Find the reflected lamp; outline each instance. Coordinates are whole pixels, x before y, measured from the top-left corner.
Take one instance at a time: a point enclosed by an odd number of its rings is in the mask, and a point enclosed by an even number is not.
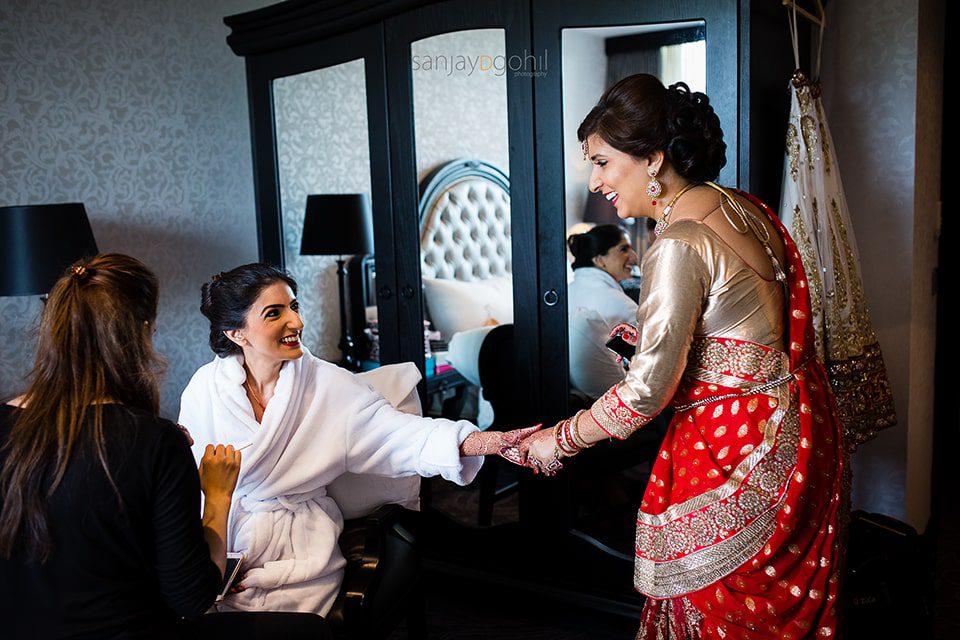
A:
[[[352,370],[359,370],[360,363],[356,353],[356,345],[348,325],[345,287],[346,271],[344,256],[370,254],[374,252],[372,214],[367,194],[314,194],[307,197],[300,254],[337,256],[337,269],[340,303],[341,336],[339,344],[345,366]]]

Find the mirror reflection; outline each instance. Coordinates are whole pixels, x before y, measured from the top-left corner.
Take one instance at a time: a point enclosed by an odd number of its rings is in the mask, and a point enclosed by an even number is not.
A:
[[[612,366],[605,346],[606,334],[613,325],[634,317],[639,287],[637,266],[653,237],[645,222],[619,219],[613,206],[600,194],[590,193],[588,184],[592,165],[584,159],[576,133],[579,125],[605,90],[624,77],[638,73],[657,75],[665,85],[680,81],[686,82],[693,91],[705,91],[706,65],[705,22],[694,21],[648,25],[563,29],[561,37],[565,174],[565,215],[571,271],[569,275],[570,378],[572,390],[586,402],[596,398],[623,376],[621,371]],[[602,225],[619,225],[620,232]]]
[[[480,29],[445,33],[411,43],[411,63],[417,171],[420,190],[420,250],[425,322],[429,413],[467,418],[485,429],[495,423],[492,406],[485,399],[491,391],[490,383],[481,366],[481,350],[488,335],[512,331],[513,308],[507,95],[505,33],[503,29]],[[434,488],[433,505],[458,519],[477,525],[476,503],[467,510],[455,504],[475,500],[442,483]],[[480,511],[488,511],[491,495],[480,495]]]
[[[641,72],[658,76],[666,86],[682,80],[694,91],[705,91],[706,64],[705,25],[703,21],[651,25],[564,29],[561,36],[562,52],[563,145],[565,160],[565,218],[569,264],[568,281],[568,332],[571,409],[585,408],[625,376],[625,366],[616,362],[606,345],[611,328],[622,322],[635,323],[640,280],[639,264],[652,239],[652,221],[620,220],[613,205],[600,194],[588,190],[592,164],[584,158],[577,135],[579,125],[608,87],[625,77]],[[620,448],[620,452],[597,447],[592,453],[598,462],[577,477],[574,504],[575,529],[579,535],[627,561],[633,557],[632,533],[620,524],[630,522],[644,491],[666,422],[659,418]]]
[[[337,263],[341,256],[349,269],[345,279],[345,303],[343,308],[347,331],[357,345],[352,354],[357,360],[356,368],[376,353],[363,333],[376,335],[376,301],[374,295],[372,258],[353,254],[371,247],[373,241],[348,243],[341,247],[323,243],[323,248],[305,249],[309,253],[325,255],[301,255],[308,196],[312,196],[309,233],[322,238],[326,229],[338,238],[346,238],[338,226],[346,215],[369,213],[370,169],[364,60],[358,60],[274,80],[273,89],[284,250],[286,268],[300,284],[299,299],[304,320],[303,343],[317,356],[335,362],[343,362],[341,308]]]

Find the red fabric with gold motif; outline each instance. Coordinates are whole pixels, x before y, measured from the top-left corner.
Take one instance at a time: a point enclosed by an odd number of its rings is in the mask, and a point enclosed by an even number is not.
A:
[[[786,355],[758,344],[723,338],[697,337],[692,348],[688,373],[671,402],[678,409],[655,465],[638,514],[636,586],[649,597],[638,638],[769,639],[831,638],[836,635],[839,585],[841,526],[846,503],[844,476],[846,464],[834,402],[822,363],[816,359],[806,278],[796,247],[770,209],[751,195],[742,193],[774,222],[785,242],[789,293]],[[766,391],[744,395],[740,385],[769,383]],[[777,370],[776,357],[782,358],[782,370]],[[775,383],[792,373],[790,382]]]

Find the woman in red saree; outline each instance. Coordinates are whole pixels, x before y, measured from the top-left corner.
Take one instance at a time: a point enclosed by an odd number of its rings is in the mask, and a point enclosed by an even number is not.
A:
[[[647,596],[638,639],[775,639],[828,638],[836,636],[842,514],[846,503],[845,462],[833,400],[822,363],[816,359],[806,279],[796,247],[770,209],[749,194],[728,190],[711,183],[726,160],[719,123],[705,95],[690,92],[682,83],[666,89],[651,75],[627,77],[608,90],[577,131],[594,166],[590,187],[612,201],[621,217],[657,218],[658,237],[644,259],[637,330],[627,337],[638,344],[627,376],[587,410],[524,441],[519,454],[532,466],[553,474],[564,458],[604,438],[626,438],[670,404],[676,412],[651,474],[637,518],[635,588]]]

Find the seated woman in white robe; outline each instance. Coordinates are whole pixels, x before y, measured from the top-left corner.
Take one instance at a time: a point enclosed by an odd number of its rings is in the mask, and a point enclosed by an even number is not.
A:
[[[598,398],[610,388],[624,379],[625,371],[622,365],[616,362],[606,347],[609,331],[620,323],[636,323],[637,303],[624,292],[619,283],[630,277],[638,262],[638,258],[623,230],[616,224],[597,225],[586,233],[571,235],[568,239],[568,247],[574,258],[573,266],[574,279],[568,288],[568,325],[570,380],[573,389],[592,399]]]
[[[224,442],[243,450],[243,462],[230,513],[227,542],[230,550],[244,553],[246,571],[237,592],[227,597],[220,608],[227,610],[306,611],[326,616],[338,592],[345,563],[337,543],[343,524],[342,512],[327,492],[328,484],[347,472],[393,477],[438,475],[463,485],[474,479],[482,463],[482,454],[505,453],[530,430],[505,433],[480,431],[471,423],[426,418],[397,411],[384,397],[349,372],[311,355],[299,342],[303,324],[298,311],[295,281],[282,271],[257,263],[224,272],[203,286],[202,312],[210,320],[210,344],[217,357],[196,372],[182,395],[180,421],[193,434],[195,455],[199,460],[207,443]]]

